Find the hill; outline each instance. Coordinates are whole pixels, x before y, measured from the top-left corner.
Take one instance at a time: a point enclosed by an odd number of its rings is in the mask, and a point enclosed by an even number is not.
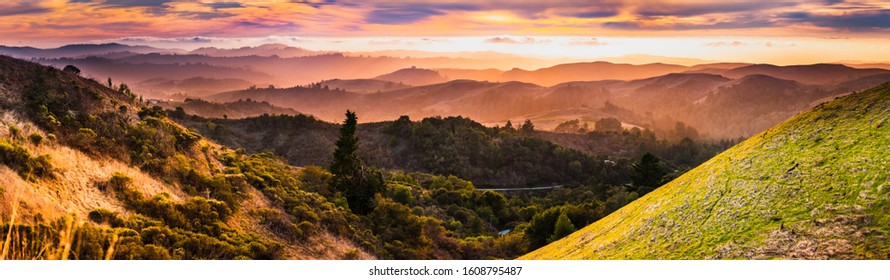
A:
[[[847,96],[818,106],[747,140],[597,222],[567,237],[522,257],[528,259],[883,259],[888,257],[887,237],[890,232],[888,209],[888,177],[890,134],[890,83]]]
[[[222,92],[248,88],[254,84],[244,80],[231,78],[227,79],[208,78],[200,77],[194,77],[181,80],[162,78],[155,78],[143,81],[136,84],[132,85],[133,89],[139,92],[146,97],[153,97],[161,99],[167,99],[177,97],[201,97]]]
[[[355,222],[359,219],[316,194],[300,190],[300,171],[275,159],[240,153],[220,146],[173,122],[158,108],[146,108],[127,87],[109,87],[70,73],[0,55],[0,129],[0,227],[5,237],[3,258],[28,259],[223,259],[342,258],[348,253],[353,258],[374,258],[368,252],[376,245],[360,246],[354,240],[369,238],[340,226],[345,222],[331,222],[335,219]],[[325,218],[298,216],[293,207],[329,211]]]
[[[869,69],[858,69],[839,64],[824,64],[802,65],[779,66],[768,64],[756,64],[737,68],[726,71],[721,74],[727,77],[734,78],[738,78],[751,75],[768,75],[777,78],[791,80],[806,84],[833,84],[873,75],[890,73],[890,70],[873,68]]]
[[[187,114],[198,115],[213,118],[225,118],[238,119],[263,115],[295,115],[299,113],[291,109],[278,107],[265,102],[260,102],[249,100],[238,101],[226,103],[215,103],[209,102],[199,99],[186,99],[182,102],[160,102],[156,104],[165,109],[173,111],[171,115],[179,114],[182,115]],[[181,112],[176,108],[182,108]]]
[[[361,94],[372,93],[402,89],[412,87],[406,84],[401,84],[397,82],[388,81],[373,79],[333,79],[331,80],[325,80],[320,82],[321,85],[330,89],[341,89],[347,91]]]
[[[324,121],[334,122],[341,118],[338,113],[350,108],[362,115],[365,122],[389,121],[406,114],[413,119],[441,116],[463,116],[490,126],[505,124],[508,120],[518,124],[529,118],[540,130],[551,130],[564,122],[579,119],[592,123],[602,118],[613,117],[628,125],[652,129],[662,138],[680,122],[698,130],[703,138],[718,139],[734,139],[753,135],[813,106],[821,100],[847,94],[852,91],[865,89],[890,80],[890,75],[880,74],[850,80],[837,84],[811,85],[766,75],[756,74],[733,79],[719,75],[699,73],[673,73],[665,75],[630,81],[611,80],[564,83],[549,87],[520,82],[484,82],[469,80],[454,80],[443,83],[359,94],[343,89],[371,89],[382,84],[376,80],[335,80],[309,86],[280,89],[253,89],[217,94],[204,98],[216,102],[229,102],[249,99],[266,102],[316,116]],[[356,87],[346,87],[353,82],[357,83]]]
[[[376,77],[375,80],[379,80],[392,82],[402,84],[406,84],[418,86],[441,83],[448,81],[447,77],[441,76],[436,70],[422,69],[414,67],[401,69],[394,72]]]
[[[148,53],[169,53],[167,54],[182,52],[181,50],[163,49],[145,46],[133,46],[114,43],[106,44],[81,44],[67,45],[56,48],[43,49],[30,47],[18,47],[0,46],[0,55],[5,55],[18,58],[28,59],[45,58],[47,59],[69,57],[67,58],[75,58],[91,56],[97,56],[118,53],[143,54]]]
[[[231,57],[254,56],[259,56],[268,57],[275,56],[285,58],[307,56],[322,54],[322,52],[317,52],[297,47],[294,47],[283,44],[266,44],[253,47],[245,47],[229,49],[212,47],[204,47],[193,50],[188,54],[194,54],[218,57]]]

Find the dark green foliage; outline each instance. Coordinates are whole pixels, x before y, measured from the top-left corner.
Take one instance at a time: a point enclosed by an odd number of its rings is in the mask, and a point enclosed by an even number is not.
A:
[[[305,233],[299,226],[295,224],[282,213],[278,210],[266,208],[262,208],[260,209],[252,210],[251,214],[259,219],[260,223],[267,227],[270,230],[277,235],[283,237],[288,240],[305,240],[311,233]],[[308,228],[312,225],[310,222],[304,221],[308,226],[303,227]]]
[[[137,114],[140,119],[144,119],[148,117],[161,118],[162,118],[167,116],[165,111],[164,111],[162,107],[158,106],[151,106],[153,107],[149,107],[141,108]]]
[[[64,72],[70,73],[76,75],[80,75],[81,71],[80,69],[72,65],[66,65],[63,69]]]
[[[355,227],[360,223],[357,217],[348,212],[336,206],[330,201],[319,195],[301,190],[301,186],[308,183],[318,184],[331,174],[314,174],[320,170],[306,169],[296,172],[290,166],[283,164],[281,160],[267,153],[254,155],[246,155],[239,151],[223,154],[221,159],[227,168],[226,174],[243,174],[249,184],[261,190],[266,197],[286,211],[293,219],[287,222],[297,225],[304,239],[322,228],[332,233],[351,238],[368,249],[373,250],[374,239],[366,233],[360,231]],[[271,228],[280,227],[272,219],[264,225]],[[278,232],[289,232],[288,226],[272,230]],[[290,234],[283,238],[294,238]]]
[[[563,133],[586,133],[590,130],[587,122],[584,122],[582,126],[580,119],[576,119],[568,121],[559,124],[554,130],[554,132]]]
[[[8,141],[5,139],[0,139],[0,163],[8,166],[19,174],[24,179],[53,178],[53,169],[48,155],[33,156],[23,147],[17,143]]]
[[[336,143],[336,148],[334,152],[334,159],[330,166],[331,173],[334,175],[331,184],[331,188],[336,191],[341,192],[349,204],[350,209],[356,214],[365,215],[374,209],[375,195],[383,190],[383,182],[382,175],[378,171],[371,169],[366,169],[356,153],[359,147],[359,141],[356,135],[357,118],[354,112],[346,111],[346,119],[340,130],[340,136]]]
[[[21,139],[21,129],[13,125],[12,125],[8,127],[9,137],[13,140],[17,140]]]
[[[568,217],[565,212],[562,212],[558,218],[554,226],[554,231],[552,235],[548,238],[547,242],[553,242],[562,238],[572,233],[577,230],[574,225]]]
[[[169,115],[171,118],[178,119],[182,119],[186,117],[186,113],[184,109],[181,107],[176,107],[174,111],[170,112]]]
[[[616,118],[601,118],[600,120],[596,121],[594,126],[596,131],[622,131],[622,125],[620,121]]]
[[[634,185],[637,189],[639,194],[643,195],[658,187],[664,183],[664,180],[667,173],[661,165],[661,161],[656,157],[650,153],[646,153],[641,157],[640,161],[633,165],[634,173],[632,178]]]
[[[526,119],[522,126],[521,125],[520,131],[525,134],[529,134],[535,131],[534,125],[531,121],[531,120]]]
[[[603,210],[594,203],[593,204],[571,205],[567,204],[562,206],[550,208],[535,215],[529,223],[528,227],[525,231],[525,237],[529,242],[531,249],[535,249],[545,245],[550,242],[554,241],[554,237],[560,238],[572,232],[565,222],[558,229],[557,224],[561,216],[565,216],[573,228],[576,223],[581,227],[593,222],[604,216]]]
[[[555,145],[550,142],[520,135],[507,129],[488,128],[468,119],[457,117],[447,118],[428,118],[416,123],[401,121],[397,121],[384,131],[393,135],[398,143],[395,148],[394,161],[402,168],[438,174],[453,175],[470,180],[479,185],[503,187],[517,187],[540,186],[558,184],[576,185],[589,181],[592,177],[599,181],[616,181],[606,170],[614,170],[597,160],[580,152]]]
[[[43,143],[43,141],[44,137],[41,134],[37,133],[33,133],[28,136],[29,141],[33,144],[33,145],[38,146]]]
[[[116,213],[110,210],[102,208],[98,208],[100,209],[95,209],[89,212],[88,217],[93,222],[100,224],[105,224],[110,225],[116,227],[120,227],[124,226],[124,221],[119,218]]]
[[[158,246],[149,249],[141,248],[142,252],[150,255],[137,254],[130,257],[139,258],[230,259],[242,257],[256,259],[278,258],[282,245],[270,242],[251,234],[242,234],[228,227],[225,223],[232,215],[231,205],[218,200],[193,197],[182,203],[174,202],[167,193],[163,193],[147,199],[140,193],[132,188],[132,179],[120,174],[115,174],[107,181],[97,185],[104,191],[113,193],[129,209],[146,217],[137,216],[126,221],[121,220],[116,214],[104,209],[98,209],[91,212],[88,217],[96,223],[107,223],[115,227],[127,227],[141,232],[143,243]],[[168,250],[158,250],[165,247]]]
[[[401,204],[386,200],[383,200],[378,203],[373,211],[368,214],[368,219],[371,221],[373,232],[383,240],[386,240],[385,247],[386,251],[397,259],[405,259],[430,258],[435,256],[425,256],[422,251],[431,245],[429,240],[424,234],[424,222],[422,218],[414,214],[409,207]]]

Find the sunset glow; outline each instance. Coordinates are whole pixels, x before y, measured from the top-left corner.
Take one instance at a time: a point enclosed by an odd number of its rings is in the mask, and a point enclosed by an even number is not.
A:
[[[445,0],[423,2],[379,1],[304,1],[82,0],[49,0],[37,1],[13,0],[0,3],[0,44],[52,47],[73,43],[116,42],[191,49],[204,46],[237,47],[272,42],[318,50],[345,51],[371,51],[389,49],[437,51],[493,51],[530,56],[586,59],[640,54],[787,64],[855,60],[879,62],[890,61],[890,39],[885,35],[890,27],[890,4],[880,1],[733,1],[713,2],[691,1],[514,1],[499,0],[479,1]]]

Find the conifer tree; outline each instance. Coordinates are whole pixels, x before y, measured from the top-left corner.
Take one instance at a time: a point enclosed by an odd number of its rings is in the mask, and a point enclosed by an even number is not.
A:
[[[552,235],[548,239],[548,243],[556,241],[576,231],[576,229],[574,225],[568,217],[565,211],[562,211],[556,222],[554,226],[554,231]]]
[[[633,164],[634,173],[632,176],[633,184],[637,189],[637,193],[641,196],[653,190],[662,184],[667,173],[661,166],[659,159],[650,153],[645,153],[638,163]]]
[[[334,176],[331,185],[332,189],[341,193],[346,199],[350,209],[355,213],[364,215],[372,211],[374,207],[375,194],[382,190],[384,183],[381,175],[378,171],[365,168],[357,154],[359,146],[359,140],[356,135],[357,119],[355,112],[347,110],[346,119],[340,129],[340,136],[337,142],[333,160],[330,166],[330,170]]]

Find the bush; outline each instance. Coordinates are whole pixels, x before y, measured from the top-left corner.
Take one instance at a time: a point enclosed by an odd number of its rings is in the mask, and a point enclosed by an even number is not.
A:
[[[29,139],[32,144],[36,146],[38,146],[42,143],[44,138],[43,137],[41,134],[37,133],[33,133],[29,135]]]
[[[0,139],[0,163],[7,165],[18,173],[23,179],[46,178],[53,178],[53,169],[48,155],[42,155],[35,157],[30,154],[25,148],[15,143],[10,143],[4,139]]]
[[[251,214],[259,219],[260,223],[277,235],[289,240],[296,240],[305,239],[307,236],[299,227],[286,218],[287,217],[278,210],[267,208],[259,208],[251,211]]]
[[[9,134],[9,137],[14,140],[17,140],[21,138],[21,129],[15,126],[9,126],[8,130]]]
[[[100,224],[105,224],[110,225],[114,227],[119,227],[124,225],[124,222],[117,215],[117,214],[110,210],[103,208],[98,208],[100,209],[95,209],[89,212],[88,217],[93,222]]]
[[[167,116],[165,111],[164,111],[162,107],[158,106],[155,106],[151,107],[147,107],[141,108],[137,114],[139,118],[144,120],[148,117],[161,118],[163,118]]]

